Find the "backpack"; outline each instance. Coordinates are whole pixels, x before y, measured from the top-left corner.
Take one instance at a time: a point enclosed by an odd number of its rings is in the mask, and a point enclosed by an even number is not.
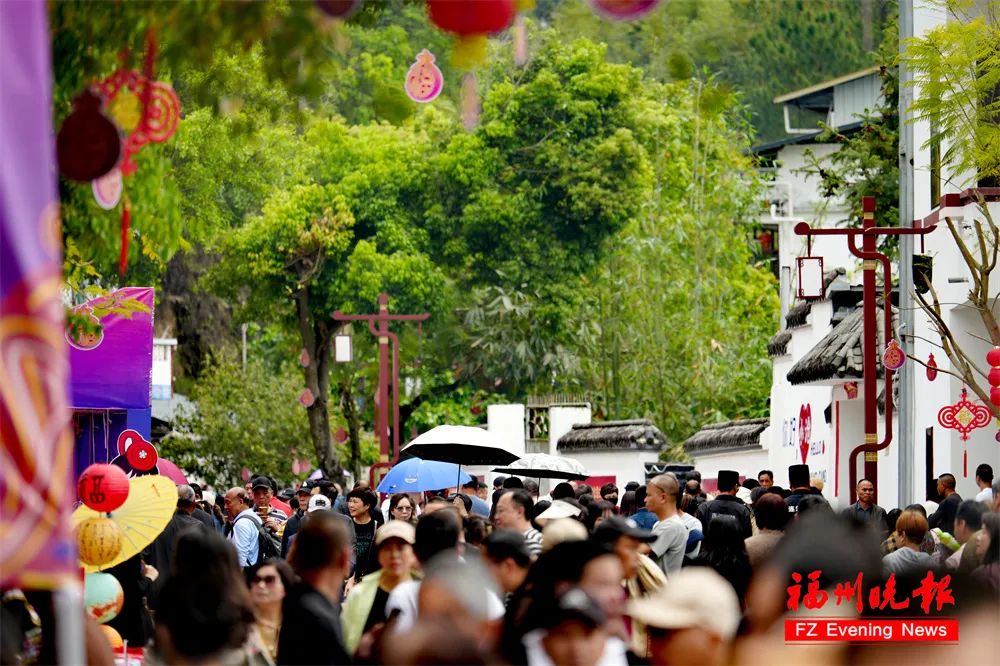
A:
[[[264,561],[268,559],[279,559],[281,556],[281,542],[266,529],[261,522],[256,521],[252,521],[256,527],[258,534],[258,556],[255,565],[259,565]],[[237,518],[233,525],[241,519]],[[245,515],[241,518],[248,518]]]

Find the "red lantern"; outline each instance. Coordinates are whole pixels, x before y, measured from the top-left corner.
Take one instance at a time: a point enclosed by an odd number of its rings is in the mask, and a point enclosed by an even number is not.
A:
[[[108,464],[93,464],[85,469],[78,480],[78,495],[85,505],[96,511],[103,512],[110,512],[120,507],[125,501],[129,493],[129,479],[125,472],[117,466]]]
[[[1000,408],[1000,388],[995,387],[991,388],[990,397],[991,403],[996,407]]]
[[[487,45],[487,36],[505,30],[513,21],[515,14],[515,0],[428,0],[427,7],[430,20],[439,28],[445,31],[455,33],[458,37],[458,42],[453,53],[453,60],[456,66],[466,70],[485,61]]]
[[[938,375],[938,371],[936,362],[933,354],[930,354],[927,364],[926,371],[926,376],[929,381],[934,381]]]
[[[1000,346],[996,346],[988,352],[986,357],[989,365],[993,367],[1000,366]]]
[[[1000,367],[993,367],[990,371],[988,375],[988,379],[989,383],[992,387],[1000,387]]]

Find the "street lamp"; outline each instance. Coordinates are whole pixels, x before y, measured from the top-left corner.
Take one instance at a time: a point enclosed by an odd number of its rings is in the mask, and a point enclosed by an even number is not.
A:
[[[334,358],[336,363],[348,363],[352,361],[352,339],[350,334],[339,334],[335,336],[334,345]]]

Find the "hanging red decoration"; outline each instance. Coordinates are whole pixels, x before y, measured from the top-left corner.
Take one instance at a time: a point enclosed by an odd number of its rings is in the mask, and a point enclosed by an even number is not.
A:
[[[151,31],[147,36],[146,50],[142,72],[121,67],[110,76],[94,85],[94,89],[102,95],[106,107],[125,134],[122,161],[119,167],[123,176],[130,176],[139,167],[133,158],[147,143],[163,143],[170,139],[176,131],[179,123],[181,109],[179,100],[173,88],[166,83],[154,80],[153,72],[157,49],[156,41]],[[127,266],[130,233],[131,213],[127,200],[122,212],[121,227],[121,247],[119,265],[119,275],[123,277]]]
[[[427,0],[428,15],[432,23],[442,30],[453,33],[458,37],[452,52],[452,63],[460,69],[471,70],[485,63],[487,52],[487,36],[503,31],[512,24],[515,14],[515,0]],[[470,130],[478,123],[479,105],[476,79],[470,70],[463,76],[462,104],[463,125]]]
[[[957,430],[961,435],[962,442],[968,442],[969,434],[972,430],[988,426],[992,420],[992,413],[990,409],[984,406],[973,403],[968,400],[967,389],[963,387],[961,393],[961,398],[956,404],[943,407],[938,413],[938,422],[942,427]],[[963,476],[968,477],[967,460],[967,448],[963,453]]]
[[[63,122],[58,134],[56,143],[58,164],[61,174],[68,179],[85,182],[99,178],[107,174],[117,165],[122,153],[122,141],[118,129],[103,111],[101,98],[89,90],[85,90],[74,101],[74,110]]]
[[[938,374],[938,367],[935,360],[934,355],[931,353],[929,356],[926,366],[926,376],[929,381],[933,381],[937,378]]]
[[[99,512],[111,512],[120,507],[128,497],[130,485],[128,477],[122,469],[114,465],[106,464],[94,464],[87,467],[79,477],[77,489],[79,498],[88,507]]]
[[[343,20],[345,20],[355,14],[362,6],[364,0],[315,0],[316,6],[323,12],[329,16]]]
[[[906,358],[905,353],[895,339],[890,340],[883,353],[882,359],[883,365],[887,370],[895,371],[899,369],[904,365]]]
[[[855,382],[848,382],[844,384],[844,389],[848,399],[853,400],[857,398],[859,393],[858,384]]]
[[[424,48],[417,56],[416,60],[408,70],[404,87],[409,98],[415,102],[422,103],[431,102],[439,96],[443,88],[444,79],[441,71],[435,63],[435,55]]]
[[[535,8],[535,0],[516,0],[515,4],[517,12],[512,29],[514,49],[514,61],[517,66],[522,67],[527,63],[528,59],[527,32],[525,20],[525,14],[531,11]]]
[[[996,387],[991,388],[990,399],[992,404],[1000,408],[1000,388]]]
[[[1000,346],[996,346],[987,353],[987,360],[990,366],[995,367],[1000,365]]]

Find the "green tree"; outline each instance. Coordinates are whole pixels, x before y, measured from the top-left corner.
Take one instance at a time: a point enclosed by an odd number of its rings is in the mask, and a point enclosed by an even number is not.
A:
[[[642,139],[654,160],[656,181],[642,214],[615,238],[615,250],[602,265],[580,322],[591,324],[590,335],[580,336],[588,386],[595,392],[598,411],[609,418],[652,418],[672,441],[679,442],[706,422],[766,414],[771,372],[764,343],[777,324],[778,303],[772,275],[763,267],[753,265],[749,229],[755,215],[759,186],[746,151],[749,131],[737,99],[723,88],[693,82],[652,86],[643,110]],[[675,447],[670,454],[682,455]]]
[[[302,383],[293,368],[286,366],[275,368],[251,358],[244,369],[234,358],[218,357],[208,365],[200,378],[193,384],[190,394],[195,409],[180,416],[173,432],[160,444],[161,454],[220,489],[242,484],[240,472],[245,467],[253,473],[272,476],[284,485],[297,477],[291,470],[295,459],[315,461],[309,446],[309,432],[305,411],[298,401]]]

